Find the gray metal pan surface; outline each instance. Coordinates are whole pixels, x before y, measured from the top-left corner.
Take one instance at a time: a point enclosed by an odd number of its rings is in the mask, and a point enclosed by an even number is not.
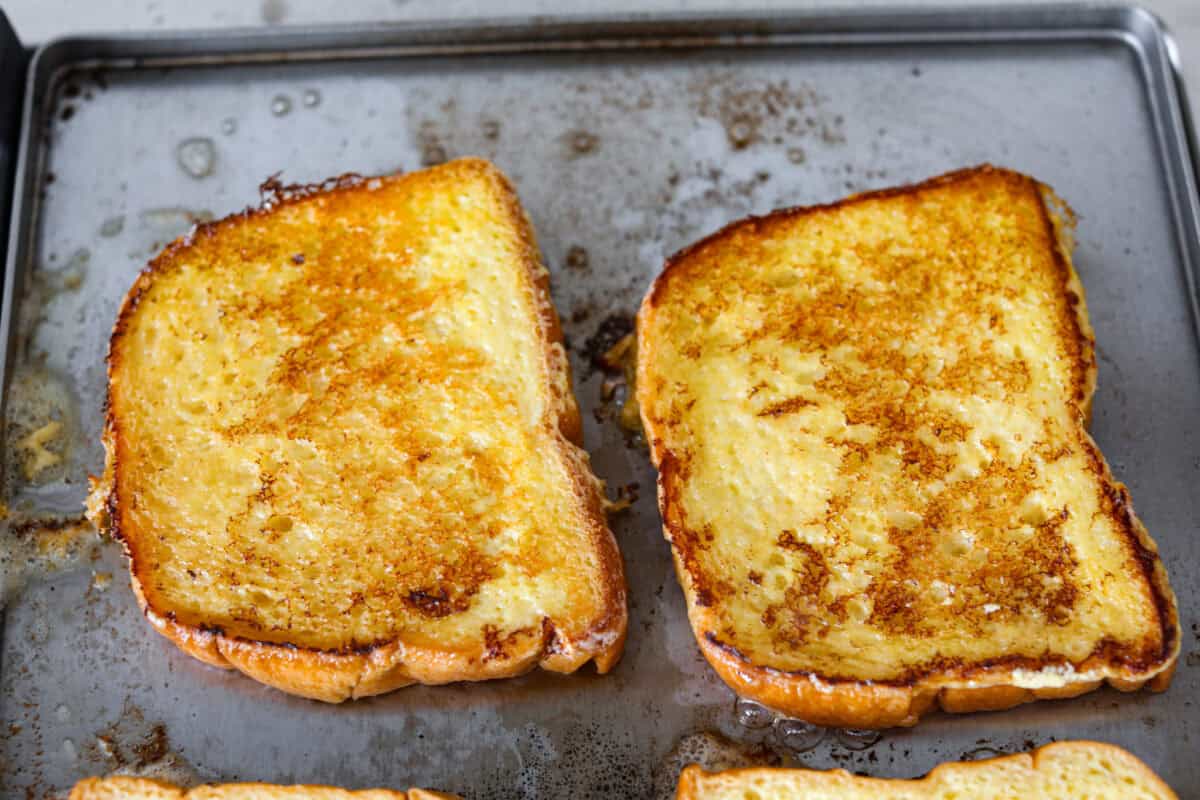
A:
[[[476,797],[643,797],[669,794],[681,761],[795,763],[892,776],[919,776],[941,761],[1018,750],[1057,739],[1092,738],[1127,746],[1186,796],[1200,792],[1200,632],[1200,425],[1200,364],[1193,314],[1200,237],[1185,120],[1165,33],[1148,14],[1127,8],[1043,7],[1020,10],[773,15],[758,17],[323,30],[205,36],[77,38],[43,46],[30,71],[4,302],[7,522],[0,566],[7,599],[0,662],[0,785],[13,796],[59,792],[83,776],[121,769],[204,779],[437,787]],[[738,217],[918,179],[985,160],[1025,171],[1051,184],[1080,214],[1077,257],[1099,342],[1100,374],[1093,431],[1160,546],[1180,602],[1186,642],[1175,683],[1165,695],[1100,693],[998,713],[936,717],[881,737],[810,729],[741,708],[701,658],[693,642],[654,502],[654,475],[643,448],[618,428],[594,357],[622,331],[667,254]],[[196,221],[241,210],[273,172],[299,183],[349,171],[379,173],[469,154],[492,158],[513,178],[538,233],[569,342],[592,462],[611,487],[637,486],[638,500],[612,522],[626,561],[631,601],[630,643],[617,670],[402,691],[335,707],[290,697],[196,662],[159,637],[139,616],[118,547],[73,536],[88,474],[100,471],[105,348],[118,301],[149,257]],[[38,450],[28,437],[54,419],[62,424],[44,448],[62,461],[26,478]]]

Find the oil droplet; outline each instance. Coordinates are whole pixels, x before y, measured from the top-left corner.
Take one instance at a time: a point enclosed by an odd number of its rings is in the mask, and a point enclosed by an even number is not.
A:
[[[271,112],[274,116],[281,117],[287,115],[292,110],[292,103],[289,97],[285,95],[278,95],[272,99],[271,108]]]
[[[62,722],[67,722],[70,718],[70,709],[64,704],[60,704],[55,710],[55,715],[58,720]]]
[[[62,747],[62,751],[64,755],[68,760],[75,761],[78,755],[76,746],[72,739],[67,738],[63,740]]]
[[[215,146],[209,138],[194,137],[182,141],[177,149],[177,157],[179,165],[189,176],[199,179],[211,175],[215,166],[216,157]]]
[[[302,103],[305,108],[314,108],[321,104],[322,97],[319,91],[315,89],[309,89],[304,91],[302,98]]]
[[[803,149],[798,147],[788,149],[787,154],[789,161],[794,164],[800,164],[804,163],[806,159],[806,155]]]
[[[850,729],[841,729],[836,732],[837,739],[842,746],[850,750],[864,750],[876,744],[881,738],[880,732],[872,730]]]
[[[756,702],[742,698],[739,698],[735,704],[735,716],[739,724],[749,729],[762,729],[770,726],[774,720],[774,713],[764,706]]]
[[[124,215],[119,215],[106,219],[102,224],[99,230],[100,236],[107,238],[115,237],[121,233],[123,229],[125,220]]]
[[[787,718],[781,718],[775,722],[774,731],[777,739],[782,746],[796,753],[806,752],[816,747],[826,737],[827,729],[800,720]]]
[[[223,120],[221,124],[221,132],[226,135],[231,135],[235,133],[237,129],[237,123],[236,119],[232,117],[228,117]]]

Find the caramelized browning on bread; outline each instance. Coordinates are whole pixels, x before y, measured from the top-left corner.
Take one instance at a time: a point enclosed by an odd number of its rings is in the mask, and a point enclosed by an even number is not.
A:
[[[800,769],[749,768],[709,774],[692,764],[683,771],[678,786],[677,800],[881,800],[1006,800],[1018,797],[1045,800],[1074,800],[1085,797],[1097,800],[1177,800],[1176,795],[1144,763],[1123,749],[1103,743],[1080,741],[1049,744],[1032,752],[975,762],[942,764],[921,780],[884,780],[852,775],[843,770],[819,771]]]
[[[530,227],[503,175],[483,161],[464,160],[415,174],[344,183],[326,191],[300,192],[269,207],[219,221],[168,247],[132,287],[115,328],[111,348],[107,470],[90,503],[93,515],[110,524],[129,550],[135,588],[153,624],[199,658],[240,669],[288,691],[329,700],[384,691],[405,683],[498,677],[541,665],[567,672],[592,659],[605,671],[619,656],[626,626],[621,562],[601,511],[601,492],[588,464],[560,332]]]
[[[1175,604],[1155,549],[1086,430],[1095,373],[1092,335],[1057,200],[1032,178],[980,167],[913,187],[857,197],[832,206],[789,210],[732,225],[672,258],[643,303],[639,318],[638,397],[659,477],[660,503],[699,642],[714,665],[739,691],[814,722],[862,727],[910,724],[937,699],[949,710],[1004,707],[1040,696],[1070,696],[1107,680],[1125,689],[1168,677],[1180,646]]]
[[[406,792],[379,789],[352,791],[331,787],[306,785],[284,786],[256,783],[205,785],[186,790],[159,780],[121,776],[114,776],[106,778],[89,778],[79,782],[71,791],[68,800],[456,800],[458,796],[412,788]]]

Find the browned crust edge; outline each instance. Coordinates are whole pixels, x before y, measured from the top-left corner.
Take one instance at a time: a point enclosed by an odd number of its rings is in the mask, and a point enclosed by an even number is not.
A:
[[[383,789],[347,790],[329,786],[308,784],[283,786],[258,782],[226,784],[205,784],[188,790],[166,781],[140,777],[115,775],[107,777],[89,777],[78,782],[71,790],[67,800],[109,800],[115,797],[161,796],[165,793],[176,800],[217,800],[249,789],[262,795],[302,792],[336,793],[347,798],[360,798],[367,800],[462,800],[458,795],[415,788],[404,791]]]
[[[1179,800],[1173,790],[1141,760],[1123,748],[1107,743],[1084,740],[1051,743],[1028,752],[969,762],[947,762],[940,764],[924,777],[917,779],[884,779],[854,775],[841,769],[827,771],[754,767],[709,773],[694,764],[685,767],[678,780],[676,800],[703,800],[707,783],[717,780],[726,781],[752,780],[759,775],[778,773],[795,778],[797,785],[807,784],[814,789],[846,789],[882,791],[901,788],[918,791],[928,788],[944,776],[956,773],[967,776],[1001,765],[1027,765],[1034,770],[1041,769],[1043,760],[1080,751],[1097,751],[1139,773],[1146,786],[1159,795],[1162,800]],[[1016,791],[1024,787],[1011,787]]]
[[[431,170],[462,169],[491,181],[519,237],[530,302],[537,317],[543,350],[548,399],[546,424],[559,433],[557,452],[571,479],[574,495],[600,561],[605,605],[580,634],[567,637],[553,619],[544,619],[541,627],[519,631],[507,640],[502,654],[490,653],[484,643],[468,651],[413,646],[395,639],[352,649],[328,651],[231,635],[214,626],[209,628],[179,623],[169,609],[156,609],[144,593],[139,567],[136,535],[122,514],[121,469],[127,444],[113,409],[112,396],[120,391],[119,372],[121,341],[139,302],[158,273],[168,268],[196,237],[219,235],[220,231],[317,195],[361,190],[371,180],[348,175],[311,186],[282,187],[273,179],[263,186],[265,204],[198,227],[191,233],[172,242],[144,269],[125,296],[112,331],[108,353],[109,393],[103,442],[106,452],[105,476],[94,480],[87,513],[95,524],[122,542],[129,560],[132,588],[149,623],[191,656],[216,667],[236,669],[258,681],[293,694],[331,703],[383,693],[414,683],[433,684],[512,677],[537,667],[568,674],[592,660],[601,674],[610,670],[621,657],[627,630],[626,586],[621,555],[605,517],[601,484],[592,473],[587,453],[582,448],[582,426],[559,322],[532,227],[509,180],[494,166],[483,159],[463,158]],[[380,180],[407,180],[418,174],[386,176]]]
[[[1083,439],[1114,504],[1158,609],[1163,645],[1155,661],[1135,668],[1112,661],[1102,649],[1073,667],[1077,678],[1049,688],[1024,688],[1013,684],[1013,671],[1047,667],[1045,660],[1016,658],[966,666],[953,670],[934,667],[900,681],[873,681],[831,677],[807,671],[784,671],[757,664],[719,639],[711,613],[699,599],[689,568],[674,547],[676,574],[687,596],[689,619],[699,647],[717,674],[738,693],[782,712],[820,725],[872,729],[915,725],[921,716],[937,707],[953,713],[1005,709],[1036,700],[1069,698],[1091,691],[1106,683],[1124,692],[1145,687],[1158,692],[1168,687],[1179,655],[1181,638],[1176,603],[1155,544],[1134,512],[1127,488],[1114,479],[1109,467],[1087,431],[1096,380],[1094,336],[1087,313],[1084,289],[1071,261],[1070,209],[1046,186],[1025,175],[986,164],[944,174],[919,183],[859,194],[829,204],[788,208],[734,222],[672,255],[646,294],[637,316],[639,405],[654,465],[658,468],[658,498],[668,542],[674,538],[670,474],[675,456],[667,450],[649,413],[652,381],[646,375],[655,355],[655,343],[649,332],[652,318],[679,265],[693,253],[745,227],[948,185],[984,174],[998,174],[1032,185],[1041,196],[1045,222],[1056,244],[1055,256],[1076,318],[1081,362],[1077,390]]]

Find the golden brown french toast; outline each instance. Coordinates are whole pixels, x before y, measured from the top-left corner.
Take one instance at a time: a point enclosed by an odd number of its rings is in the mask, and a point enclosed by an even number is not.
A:
[[[535,667],[568,673],[593,660],[603,673],[619,659],[627,625],[622,562],[602,510],[602,490],[581,447],[581,426],[558,321],[531,228],[507,179],[486,161],[464,159],[416,173],[284,190],[267,206],[206,225],[166,248],[139,277],[125,299],[110,342],[106,469],[89,498],[90,517],[124,541],[135,591],[151,624],[193,656],[295,694],[332,702],[389,691],[402,685],[509,677]]]
[[[698,643],[717,672],[739,693],[816,724],[871,728],[912,724],[936,704],[949,711],[998,709],[1039,698],[1075,696],[1107,682],[1121,689],[1166,688],[1178,656],[1180,637],[1175,601],[1157,551],[1086,429],[1096,370],[1083,290],[1071,264],[1067,210],[1048,188],[1021,174],[985,166],[941,176],[920,185],[861,195],[833,205],[792,209],[737,222],[672,257],[644,300],[638,318],[637,396],[658,476],[660,506]]]
[[[411,789],[407,792],[378,789],[353,791],[330,787],[306,785],[284,786],[260,783],[249,783],[206,785],[185,789],[163,781],[138,777],[112,776],[105,778],[88,778],[76,784],[69,796],[69,800],[458,800],[458,796],[419,789]]]
[[[944,763],[921,780],[887,780],[853,775],[843,770],[820,771],[804,769],[750,768],[708,774],[694,764],[684,769],[678,784],[677,800],[886,800],[1008,800],[1019,797],[1043,800],[1177,800],[1177,796],[1141,761],[1120,747],[1097,742],[1074,741],[1050,744],[1026,753],[979,761]]]

